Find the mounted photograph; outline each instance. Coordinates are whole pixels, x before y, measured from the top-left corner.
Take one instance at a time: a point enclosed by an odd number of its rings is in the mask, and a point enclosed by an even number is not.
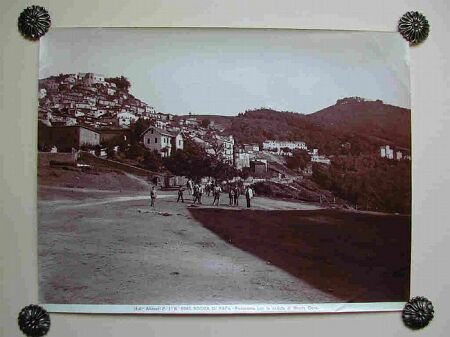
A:
[[[38,130],[38,244],[39,300],[49,312],[147,313],[268,313],[384,311],[401,310],[410,296],[411,234],[411,117],[408,46],[398,33],[267,29],[152,28],[54,28],[40,39]]]

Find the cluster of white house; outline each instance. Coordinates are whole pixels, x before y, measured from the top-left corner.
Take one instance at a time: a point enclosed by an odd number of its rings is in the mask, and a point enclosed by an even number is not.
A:
[[[331,164],[331,160],[325,156],[318,153],[318,149],[313,149],[309,150],[305,142],[301,141],[289,141],[269,140],[265,140],[262,145],[264,150],[273,151],[280,155],[289,156],[293,155],[292,151],[297,150],[303,150],[307,151],[311,158],[311,162],[319,163],[329,165]]]
[[[152,151],[156,151],[161,154],[162,157],[169,157],[175,150],[183,150],[184,146],[184,139],[180,128],[160,128],[156,126],[151,126],[142,133],[143,144],[146,148]],[[207,153],[220,156],[225,163],[233,164],[234,156],[234,148],[235,142],[233,136],[222,136],[215,134],[207,141],[206,141],[198,137],[192,137],[193,141],[205,148]],[[214,141],[214,145],[210,143]]]
[[[130,94],[126,88],[120,88],[110,80],[106,79],[104,75],[93,73],[77,73],[75,74],[64,74],[39,80],[39,110],[41,118],[49,124],[53,121],[67,125],[81,124],[88,125],[95,128],[100,127],[129,127],[131,123],[139,118],[156,118],[156,112],[154,108]]]
[[[243,144],[237,148],[233,135],[223,136],[213,133],[206,137],[203,133],[187,132],[182,128],[177,127],[161,128],[157,126],[151,126],[142,133],[143,145],[148,149],[152,151],[156,151],[164,157],[168,157],[175,151],[184,147],[183,133],[187,134],[192,140],[205,149],[207,153],[220,156],[224,162],[234,166],[240,170],[244,168],[252,166],[252,162],[258,159],[258,154],[261,150],[259,144]],[[275,149],[279,150],[276,154],[283,155],[283,148],[287,154],[292,155],[292,152],[287,152],[285,148],[294,150],[297,149],[307,150],[306,144],[301,141],[280,141],[268,140],[263,143],[263,150],[271,150]],[[311,155],[311,162],[326,164],[331,164],[330,159],[318,154],[318,149],[313,149],[307,152]]]
[[[381,158],[385,158],[391,160],[400,160],[404,159],[407,160],[411,160],[411,156],[406,154],[404,154],[400,151],[396,151],[388,145],[385,145],[380,147],[380,156]]]
[[[298,149],[307,150],[307,147],[304,141],[287,141],[269,140],[265,140],[262,145],[264,150],[275,150],[280,151],[283,149],[295,150]]]
[[[144,147],[151,151],[155,151],[163,157],[170,157],[175,151],[184,149],[184,137],[188,137],[203,147],[207,153],[219,156],[222,161],[234,166],[238,171],[248,167],[255,175],[263,175],[269,170],[269,164],[266,153],[261,152],[259,144],[243,144],[236,146],[233,136],[222,136],[215,133],[209,134],[204,140],[196,135],[193,139],[190,134],[186,133],[181,129],[176,127],[162,128],[152,125],[143,132],[141,140]],[[84,125],[62,126],[49,126],[45,125],[40,129],[39,138],[39,144],[52,144],[56,151],[68,151],[74,148],[79,148],[83,146],[95,146],[99,145],[103,142],[121,137],[125,141],[129,141],[130,137],[130,129],[94,129]],[[324,156],[320,156],[317,149],[308,151],[311,157],[311,162],[330,164],[330,160]],[[287,142],[279,142],[285,146]],[[294,142],[297,144],[301,142]]]

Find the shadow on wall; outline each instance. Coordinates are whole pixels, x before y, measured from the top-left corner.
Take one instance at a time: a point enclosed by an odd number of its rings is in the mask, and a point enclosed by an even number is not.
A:
[[[280,211],[201,209],[189,209],[194,218],[205,227],[226,241],[288,272],[294,276],[325,292],[330,293],[346,302],[388,302],[405,301],[409,300],[410,282],[411,217],[407,216],[366,214],[333,210],[303,211]]]

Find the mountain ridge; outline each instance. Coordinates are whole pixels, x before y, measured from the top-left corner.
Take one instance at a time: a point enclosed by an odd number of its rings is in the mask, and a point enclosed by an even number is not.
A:
[[[311,114],[304,114],[295,112],[279,111],[268,108],[263,108],[248,110],[235,116],[191,115],[201,120],[208,119],[222,126],[225,133],[230,133],[241,143],[262,143],[265,139],[296,140],[300,139],[304,141],[310,146],[320,148],[327,154],[341,154],[343,144],[349,143],[353,150],[353,154],[372,153],[381,145],[390,145],[401,149],[411,151],[411,110],[384,103],[380,100],[372,101],[357,97],[339,99],[334,105],[322,109]]]

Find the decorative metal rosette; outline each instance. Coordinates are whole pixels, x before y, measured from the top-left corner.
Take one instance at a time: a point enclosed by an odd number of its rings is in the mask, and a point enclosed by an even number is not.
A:
[[[402,313],[402,317],[405,324],[409,327],[413,329],[419,329],[427,326],[434,316],[434,309],[431,301],[424,297],[413,297],[405,306]]]
[[[18,19],[18,26],[19,30],[24,37],[34,40],[38,39],[42,36],[49,30],[51,23],[50,15],[46,9],[40,6],[33,5],[23,10]]]
[[[20,329],[26,336],[35,337],[40,337],[45,335],[49,331],[50,325],[50,317],[46,310],[41,307],[37,305],[28,305],[21,310],[18,317],[18,322]]]
[[[400,33],[411,45],[415,45],[420,43],[426,39],[429,33],[430,27],[429,23],[424,15],[416,11],[411,11],[404,14],[399,20],[398,29]]]

